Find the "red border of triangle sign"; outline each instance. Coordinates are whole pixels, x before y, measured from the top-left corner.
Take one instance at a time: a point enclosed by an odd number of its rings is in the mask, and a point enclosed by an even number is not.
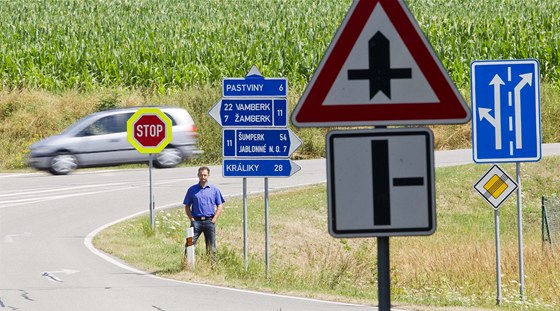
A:
[[[436,124],[446,124],[467,123],[471,118],[470,110],[404,2],[400,0],[357,0],[354,1],[292,114],[292,123],[299,127],[319,127],[342,126]]]

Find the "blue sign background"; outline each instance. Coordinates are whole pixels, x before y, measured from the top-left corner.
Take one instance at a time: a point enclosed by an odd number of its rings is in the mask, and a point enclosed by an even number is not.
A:
[[[223,157],[289,157],[291,148],[290,133],[288,129],[223,129]]]
[[[246,78],[224,78],[222,83],[223,89],[223,97],[287,97],[287,79],[283,78],[272,78],[252,77],[250,76]]]
[[[471,90],[473,138],[473,160],[478,163],[538,161],[541,159],[540,88],[539,64],[537,60],[528,60],[492,61],[476,61],[471,64]],[[497,101],[499,108],[495,109]]]
[[[221,104],[220,117],[222,127],[261,127],[266,126],[283,127],[287,126],[287,99],[228,99],[224,98],[217,104]]]
[[[292,162],[288,159],[223,159],[223,176],[226,177],[290,177],[292,174]]]

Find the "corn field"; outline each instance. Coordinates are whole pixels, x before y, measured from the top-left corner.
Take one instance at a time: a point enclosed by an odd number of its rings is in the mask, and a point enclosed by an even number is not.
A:
[[[0,0],[0,89],[90,90],[109,87],[146,88],[163,93],[171,89],[183,89],[187,86],[217,84],[224,77],[243,77],[254,63],[265,76],[288,77],[291,86],[300,91],[311,77],[329,43],[350,5],[351,0],[127,0]],[[469,63],[476,59],[538,58],[543,80],[559,86],[560,30],[560,0],[471,0],[407,0],[408,5],[458,87],[469,87]]]

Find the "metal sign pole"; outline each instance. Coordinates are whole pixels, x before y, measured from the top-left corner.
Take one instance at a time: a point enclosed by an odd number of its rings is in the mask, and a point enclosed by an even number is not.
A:
[[[495,218],[495,230],[496,252],[496,273],[497,291],[497,295],[496,302],[497,300],[497,305],[501,305],[502,300],[501,281],[501,268],[500,264],[501,260],[500,251],[500,238],[499,234],[500,230],[499,225],[499,210],[495,208],[495,214],[494,212]]]
[[[267,282],[269,279],[269,268],[270,270],[269,263],[269,230],[269,204],[268,181],[268,177],[264,177],[265,205],[265,254],[266,260],[265,258],[266,270],[266,276]]]
[[[496,297],[497,305],[501,305],[502,300],[501,277],[501,271],[500,238],[499,209],[500,205],[516,190],[519,190],[520,186],[517,184],[498,165],[494,164],[474,185],[475,190],[479,192],[494,208],[495,226],[496,261],[496,281],[497,295]],[[519,173],[518,175],[518,183],[519,181]]]
[[[390,311],[391,307],[390,294],[390,250],[389,237],[377,237],[378,257],[378,291],[379,311]],[[386,128],[386,126],[378,126],[375,128]],[[387,165],[388,159],[385,162]],[[373,140],[372,142],[372,149],[373,147]]]
[[[248,271],[248,223],[247,196],[247,178],[243,178],[243,221],[244,243],[244,253],[245,267],[245,271]]]
[[[389,237],[377,237],[378,259],[378,291],[379,311],[390,311],[391,306],[390,297],[390,260]]]
[[[517,198],[518,220],[518,231],[519,265],[520,289],[520,297],[523,301],[525,299],[524,290],[524,270],[523,247],[522,221],[522,197],[521,174],[521,165],[518,161],[516,164],[516,181],[518,185],[517,192]]]
[[[150,198],[149,205],[150,219],[151,229],[153,230],[155,229],[154,218],[154,200],[153,195],[152,178],[153,158],[153,153],[150,153],[149,156],[149,194]]]

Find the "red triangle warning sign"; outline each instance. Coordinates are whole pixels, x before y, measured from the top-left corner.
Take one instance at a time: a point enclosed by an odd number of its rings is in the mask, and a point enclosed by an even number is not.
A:
[[[319,127],[373,125],[450,124],[467,122],[471,119],[470,111],[463,98],[450,78],[419,27],[416,21],[402,0],[356,0],[352,5],[292,114],[292,122],[299,127]]]

